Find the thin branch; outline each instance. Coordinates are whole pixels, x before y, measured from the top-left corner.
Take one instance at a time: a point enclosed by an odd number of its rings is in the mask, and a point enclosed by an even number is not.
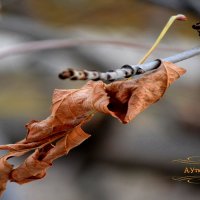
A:
[[[96,44],[110,45],[114,45],[132,48],[141,48],[145,49],[149,48],[149,45],[145,45],[131,42],[112,40],[99,40],[79,39],[56,39],[54,40],[50,40],[34,41],[16,45],[0,49],[0,59],[10,56],[18,54],[32,52],[44,50],[53,49],[57,49],[66,48],[83,45]],[[182,49],[178,48],[159,47],[158,49],[168,51],[182,51]]]
[[[155,69],[159,66],[160,62],[160,60],[156,60],[151,62],[139,65],[125,65],[118,69],[112,71],[104,72],[90,71],[84,70],[80,71],[72,69],[68,69],[59,74],[59,78],[64,79],[69,78],[72,80],[102,80],[113,81],[118,79],[127,78],[136,75],[144,73],[151,70]],[[200,47],[196,47],[196,48],[191,49],[175,55],[165,58],[161,59],[161,60],[175,63],[178,62],[185,60],[200,54]]]
[[[178,54],[165,58],[161,59],[161,60],[169,62],[176,63],[190,58],[200,54],[200,47],[198,47],[188,50],[182,52]],[[140,67],[146,71],[152,70],[153,69],[158,65],[158,61],[154,61],[150,62],[146,64],[141,65]]]

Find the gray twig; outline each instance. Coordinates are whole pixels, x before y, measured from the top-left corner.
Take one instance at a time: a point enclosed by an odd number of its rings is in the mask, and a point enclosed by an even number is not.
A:
[[[90,71],[84,70],[80,71],[73,69],[68,69],[59,74],[59,78],[64,79],[70,78],[72,80],[104,80],[113,81],[118,79],[127,78],[136,75],[141,74],[154,69],[158,67],[160,62],[159,60],[156,60],[151,62],[139,65],[125,65],[118,69],[111,71],[106,72]],[[174,63],[182,61],[200,54],[200,47],[196,47],[196,48],[191,49],[175,55],[165,58],[161,59],[161,60],[170,62]]]
[[[182,52],[178,54],[165,58],[161,59],[161,60],[169,62],[176,63],[190,58],[200,54],[200,47],[198,47],[188,50]],[[154,69],[159,63],[159,61],[154,61],[140,65],[137,65],[137,66],[142,68],[143,70],[148,71]],[[134,67],[134,65],[131,66]]]

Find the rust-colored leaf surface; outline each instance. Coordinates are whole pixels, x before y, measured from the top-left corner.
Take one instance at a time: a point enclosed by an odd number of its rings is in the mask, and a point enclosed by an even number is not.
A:
[[[109,106],[108,104],[109,113],[113,116],[118,118],[121,122],[126,123],[130,122],[133,119],[140,113],[150,105],[156,102],[162,97],[166,90],[170,85],[172,83],[185,73],[184,69],[177,66],[172,63],[162,62],[158,69],[155,70],[146,74],[142,77],[136,80],[130,79],[126,81],[121,81],[115,82],[106,86],[106,91],[110,97]]]
[[[86,85],[79,89],[62,90],[56,89],[54,92],[52,102],[52,111],[50,116],[44,120],[40,121],[33,120],[26,125],[27,131],[26,137],[22,140],[14,144],[2,145],[1,144],[0,149],[9,151],[6,155],[0,158],[0,195],[5,190],[7,181],[10,181],[22,184],[35,180],[43,178],[46,174],[47,169],[52,166],[52,162],[56,159],[68,153],[73,148],[80,144],[90,136],[81,129],[82,125],[88,122],[95,112],[102,112],[110,115],[118,119],[123,123],[128,123],[146,108],[160,99],[170,85],[172,83],[185,73],[185,70],[171,63],[166,62],[162,62],[160,66],[155,70],[144,75],[138,79],[132,79],[114,82],[110,84],[106,84],[101,81],[95,82],[90,80]],[[16,167],[8,163],[8,159],[12,157],[18,157],[24,154],[34,149],[34,153],[28,156],[26,160]]]

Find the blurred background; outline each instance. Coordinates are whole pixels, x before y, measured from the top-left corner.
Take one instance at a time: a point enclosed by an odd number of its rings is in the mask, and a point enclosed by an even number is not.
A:
[[[194,0],[95,0],[39,0],[1,0],[0,27],[0,144],[13,143],[23,138],[26,133],[24,125],[32,119],[41,120],[46,118],[50,113],[52,92],[56,88],[64,89],[81,87],[85,82],[81,81],[63,81],[58,79],[58,73],[68,67],[90,69],[102,71],[117,68],[125,64],[136,64],[143,56],[154,41],[170,16],[182,13],[188,17],[188,21],[184,22],[177,21],[172,27],[149,60],[166,57],[199,45],[199,36],[191,27],[200,20],[200,1]],[[184,165],[172,163],[174,159],[184,159],[190,156],[200,156],[200,129],[199,56],[178,63],[178,65],[187,69],[187,73],[170,87],[163,99],[149,108],[128,125],[121,124],[117,120],[105,115],[97,115],[87,128],[87,132],[92,134],[91,138],[73,150],[66,156],[55,161],[53,167],[49,169],[47,175],[44,179],[20,186],[14,183],[9,184],[2,200],[8,200],[12,199],[29,200],[59,199],[66,200],[123,200],[166,200],[170,199],[183,200],[189,199],[194,200],[199,199],[200,193],[198,185],[173,181],[171,177],[177,174],[183,175]],[[58,48],[32,52],[12,53],[2,56],[2,52],[10,47],[27,42],[46,40],[49,39],[68,39],[73,41]],[[77,40],[99,40],[105,42],[99,43],[81,43]]]

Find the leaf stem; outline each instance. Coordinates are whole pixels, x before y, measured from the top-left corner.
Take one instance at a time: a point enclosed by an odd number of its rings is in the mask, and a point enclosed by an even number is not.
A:
[[[173,17],[172,15],[165,26],[156,40],[152,46],[142,59],[139,62],[139,64],[141,64],[145,62],[146,60],[155,49],[162,39],[167,32],[168,30],[174,22],[175,20],[179,20],[184,21],[187,19],[184,15],[180,14],[174,16]]]

